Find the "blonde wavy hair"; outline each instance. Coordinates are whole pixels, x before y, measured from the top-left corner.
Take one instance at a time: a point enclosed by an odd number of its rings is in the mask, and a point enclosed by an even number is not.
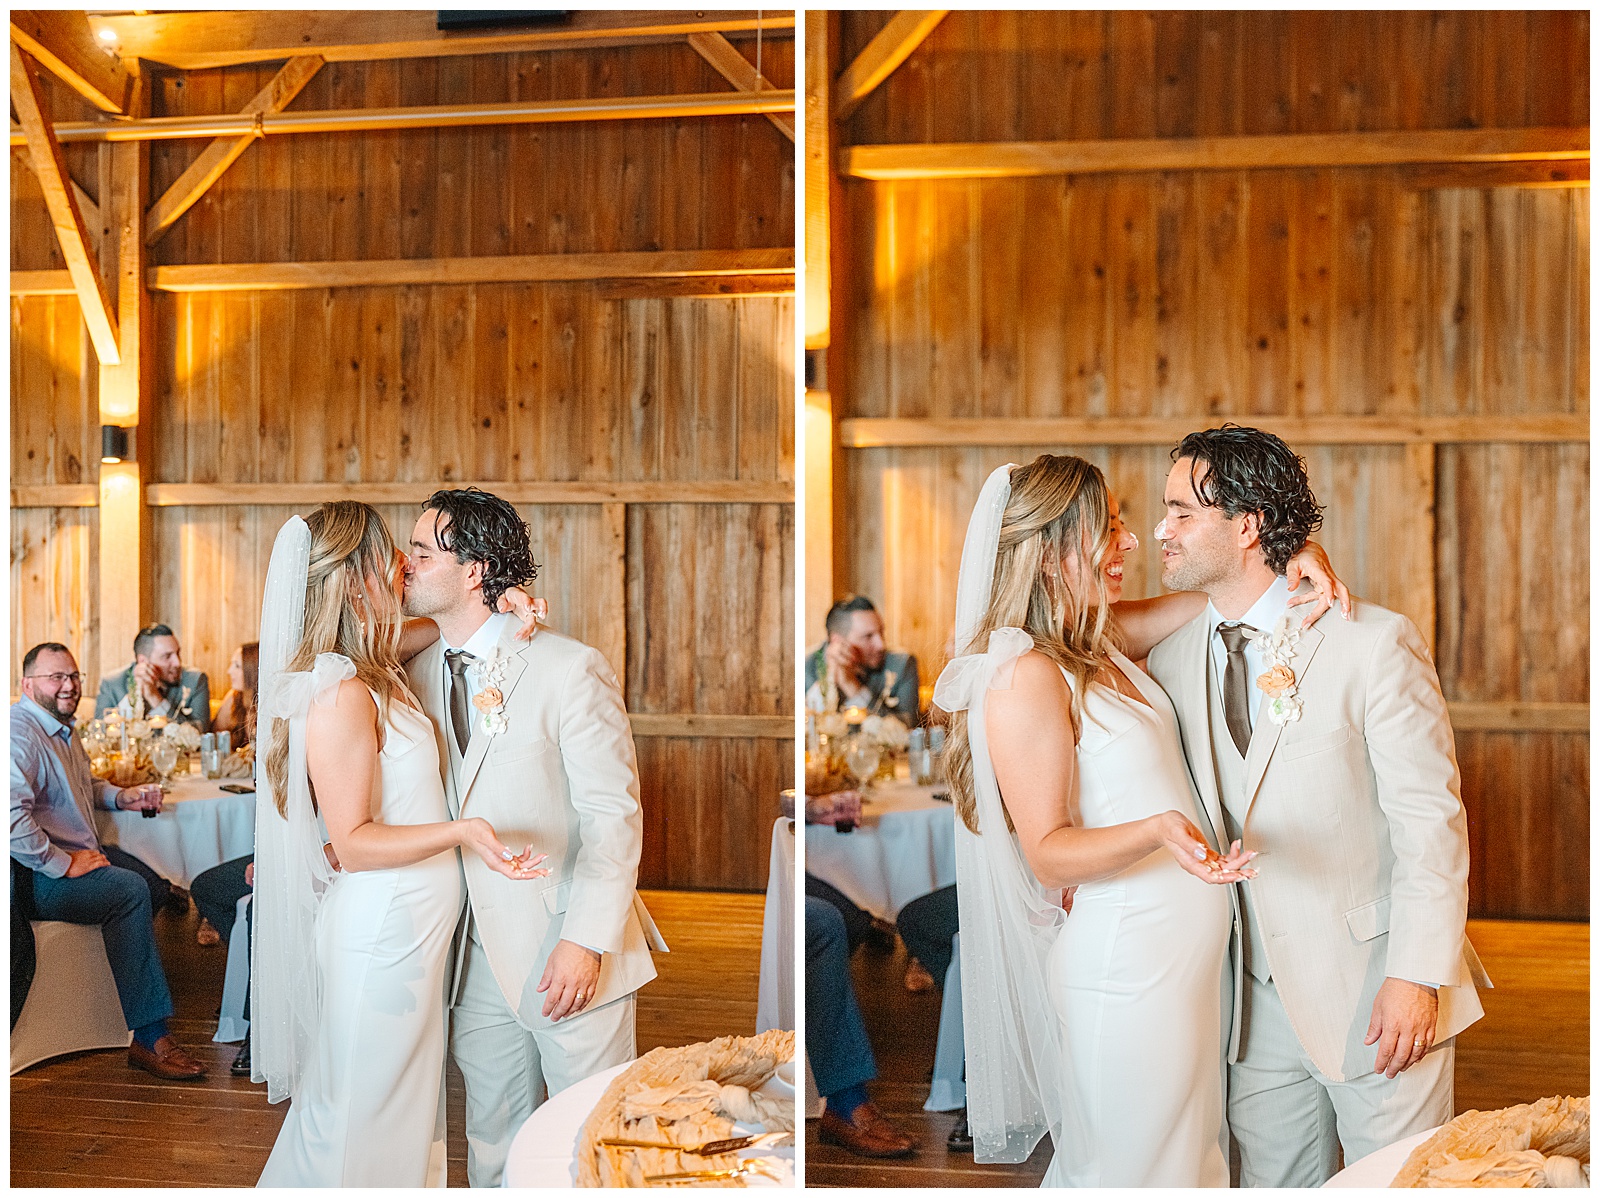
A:
[[[1074,740],[1080,736],[1086,691],[1108,665],[1110,652],[1122,644],[1111,617],[1102,565],[1113,544],[1108,487],[1100,468],[1082,458],[1046,454],[1012,471],[1010,497],[1002,516],[989,606],[968,646],[957,646],[958,654],[986,653],[991,632],[1017,626],[1032,635],[1035,650],[1064,668],[1073,681],[1071,706]],[[978,833],[967,711],[951,713],[951,725],[942,758],[956,809],[968,830]],[[1066,557],[1078,556],[1078,569],[1068,569]]]
[[[400,662],[401,601],[393,583],[400,557],[381,515],[370,505],[353,500],[322,504],[306,521],[311,535],[303,635],[286,669],[290,672],[310,671],[319,653],[341,653],[354,663],[357,679],[372,689],[378,700],[378,732],[380,748],[391,702],[397,699],[406,706],[419,707],[408,688]],[[276,717],[271,722],[265,765],[280,815],[284,815],[287,790],[288,722]]]

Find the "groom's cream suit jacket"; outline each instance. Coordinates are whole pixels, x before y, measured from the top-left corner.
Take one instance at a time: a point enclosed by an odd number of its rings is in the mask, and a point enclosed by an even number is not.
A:
[[[642,818],[631,728],[614,672],[598,650],[542,627],[527,643],[515,640],[516,622],[507,620],[497,645],[506,666],[500,688],[508,727],[494,736],[483,732],[481,712],[471,708],[474,729],[463,756],[451,731],[442,642],[437,641],[406,664],[411,683],[434,724],[451,815],[488,819],[502,842],[519,852],[527,844],[548,856],[549,877],[532,881],[511,880],[493,871],[473,852],[461,853],[472,919],[503,997],[525,1027],[532,1029],[547,1022],[540,1013],[545,997],[535,991],[557,941],[567,939],[603,953],[598,984],[590,1009],[633,992],[656,976],[650,948],[666,948],[635,890],[642,843]]]
[[[1465,933],[1469,858],[1453,735],[1435,670],[1418,630],[1406,617],[1358,600],[1348,622],[1333,611],[1302,632],[1291,661],[1303,709],[1298,720],[1276,725],[1263,701],[1244,761],[1244,848],[1260,851],[1250,896],[1275,987],[1303,1048],[1326,1078],[1343,1082],[1372,1072],[1377,1045],[1364,1045],[1376,992],[1387,976],[1439,985],[1437,1043],[1455,1035],[1483,1016],[1475,984],[1490,984]],[[1216,845],[1226,846],[1209,723],[1207,617],[1205,612],[1153,649],[1147,664],[1177,710],[1185,755]],[[1240,1003],[1235,999],[1228,1059],[1239,1059]],[[1244,986],[1236,913],[1233,994]]]

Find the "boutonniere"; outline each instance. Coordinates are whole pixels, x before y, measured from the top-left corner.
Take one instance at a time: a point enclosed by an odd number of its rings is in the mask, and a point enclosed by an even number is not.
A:
[[[1301,633],[1301,626],[1290,626],[1290,617],[1286,613],[1271,632],[1258,631],[1245,633],[1246,639],[1256,644],[1261,652],[1267,668],[1256,680],[1256,685],[1268,699],[1268,715],[1272,722],[1281,726],[1299,719],[1302,711],[1302,702],[1297,696],[1298,679],[1290,665]]]
[[[486,735],[492,736],[504,732],[508,726],[508,720],[504,712],[504,694],[501,686],[506,668],[506,662],[497,644],[488,657],[476,665],[480,688],[474,695],[472,701],[474,706],[482,715],[481,727]]]
[[[892,693],[898,676],[896,672],[891,670],[886,672],[884,684],[879,697],[883,706],[893,709],[898,708],[898,697]]]

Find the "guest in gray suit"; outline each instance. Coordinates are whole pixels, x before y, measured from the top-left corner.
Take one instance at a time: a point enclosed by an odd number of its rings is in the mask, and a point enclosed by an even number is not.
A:
[[[134,640],[135,661],[129,666],[103,678],[97,696],[94,715],[99,716],[112,707],[130,715],[135,691],[143,696],[146,716],[162,716],[172,721],[192,724],[202,732],[210,731],[211,722],[209,680],[204,672],[182,668],[180,644],[169,626],[157,623],[140,629]]]
[[[884,642],[882,619],[869,598],[857,595],[836,602],[826,617],[827,640],[806,655],[807,707],[812,710],[832,709],[828,693],[831,688],[838,708],[857,706],[874,715],[893,715],[910,728],[920,724],[918,664],[913,654],[888,651]]]

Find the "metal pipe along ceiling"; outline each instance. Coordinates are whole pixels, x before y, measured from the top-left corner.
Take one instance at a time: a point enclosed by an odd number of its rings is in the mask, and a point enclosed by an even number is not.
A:
[[[793,113],[796,93],[790,89],[646,97],[609,97],[485,105],[466,105],[150,118],[102,122],[72,122],[53,125],[59,142],[105,142],[329,132],[341,132],[538,123]],[[11,145],[27,145],[21,129],[13,125]]]

